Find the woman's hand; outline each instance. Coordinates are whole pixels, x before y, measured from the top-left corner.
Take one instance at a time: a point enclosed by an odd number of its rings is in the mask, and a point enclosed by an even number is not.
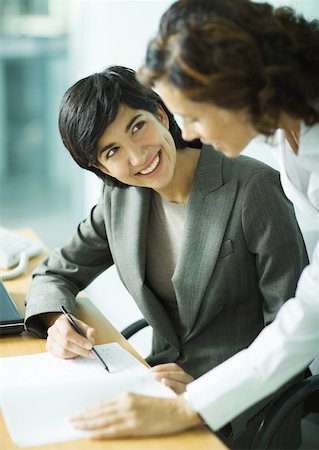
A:
[[[174,363],[166,363],[168,364],[163,364],[152,367],[150,370],[154,375],[155,379],[162,382],[166,386],[171,388],[177,395],[184,393],[186,389],[186,385],[194,380],[193,377],[183,370],[181,367]]]
[[[79,356],[94,358],[94,356],[91,351],[92,347],[95,343],[95,329],[73,316],[72,317],[87,338],[83,337],[77,333],[69,322],[66,316],[62,314],[59,314],[57,319],[54,321],[53,325],[48,328],[48,335],[46,345],[47,351],[57,357],[66,359],[75,358]]]
[[[125,393],[113,399],[108,400],[91,407],[79,414],[69,419],[74,428],[92,431],[91,438],[117,438],[121,437],[154,435],[175,433],[199,425],[203,422],[200,416],[190,409],[185,399],[181,396],[173,398],[164,398],[145,396],[133,393]]]

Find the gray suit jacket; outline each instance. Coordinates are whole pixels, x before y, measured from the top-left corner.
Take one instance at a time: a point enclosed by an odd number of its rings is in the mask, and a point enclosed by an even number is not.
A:
[[[152,355],[147,360],[152,364],[175,361],[196,378],[250,344],[265,325],[271,321],[284,301],[293,296],[299,276],[307,261],[304,243],[294,215],[293,207],[283,194],[277,172],[260,162],[244,156],[231,160],[207,147],[202,149],[189,200],[187,216],[181,248],[172,282],[175,290],[182,328],[186,330],[182,336],[177,335],[175,326],[160,300],[145,283],[145,262],[149,205],[152,193],[151,189],[132,187],[121,189],[105,185],[100,199],[88,218],[80,224],[75,235],[62,249],[55,250],[48,259],[35,270],[33,284],[27,298],[26,325],[30,331],[45,335],[37,316],[43,312],[56,311],[62,303],[75,314],[74,299],[78,292],[83,289],[100,273],[115,264],[121,279],[154,331]],[[112,301],[112,293],[105,287],[105,301]]]

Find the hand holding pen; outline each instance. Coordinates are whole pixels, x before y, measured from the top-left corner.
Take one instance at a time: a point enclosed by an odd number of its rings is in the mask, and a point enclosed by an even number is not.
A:
[[[60,309],[61,311],[67,318],[72,327],[74,328],[77,333],[83,337],[87,337],[85,335],[74,320],[70,313],[66,310],[64,306],[60,306]],[[92,351],[96,357],[98,361],[102,364],[105,369],[109,372],[109,369],[107,365],[101,357],[95,348],[92,345]]]
[[[60,329],[64,327],[62,323],[59,319],[48,331],[47,348],[48,351],[56,356],[64,358],[68,358],[78,356],[74,351],[66,350],[67,348],[63,342],[66,342],[66,338],[64,330],[59,330],[59,323],[61,323]],[[87,339],[86,335],[81,329],[68,311],[61,305],[60,310],[64,315],[74,330],[81,336]],[[109,371],[107,366],[101,357],[93,346],[88,344],[87,348],[94,354],[98,361],[102,364],[105,369]],[[67,356],[68,353],[74,353],[74,356]],[[58,342],[62,340],[62,344],[58,345]]]

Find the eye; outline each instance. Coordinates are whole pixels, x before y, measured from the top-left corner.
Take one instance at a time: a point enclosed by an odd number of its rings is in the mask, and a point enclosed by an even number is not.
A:
[[[132,128],[132,132],[133,134],[135,133],[144,127],[145,123],[145,121],[140,121],[136,123]]]
[[[105,155],[107,159],[115,155],[119,148],[120,147],[114,147],[105,152]]]

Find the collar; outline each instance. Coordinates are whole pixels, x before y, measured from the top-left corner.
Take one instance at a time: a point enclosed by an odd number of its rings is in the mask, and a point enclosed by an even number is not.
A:
[[[317,222],[319,219],[319,170],[317,170],[319,165],[319,126],[307,127],[303,123],[301,127],[299,151],[297,156],[291,150],[285,138],[285,133],[283,129],[278,130],[276,138],[279,147],[276,152],[278,156],[277,158],[280,168],[282,186],[288,198],[298,207],[300,211],[309,216],[312,216]]]

